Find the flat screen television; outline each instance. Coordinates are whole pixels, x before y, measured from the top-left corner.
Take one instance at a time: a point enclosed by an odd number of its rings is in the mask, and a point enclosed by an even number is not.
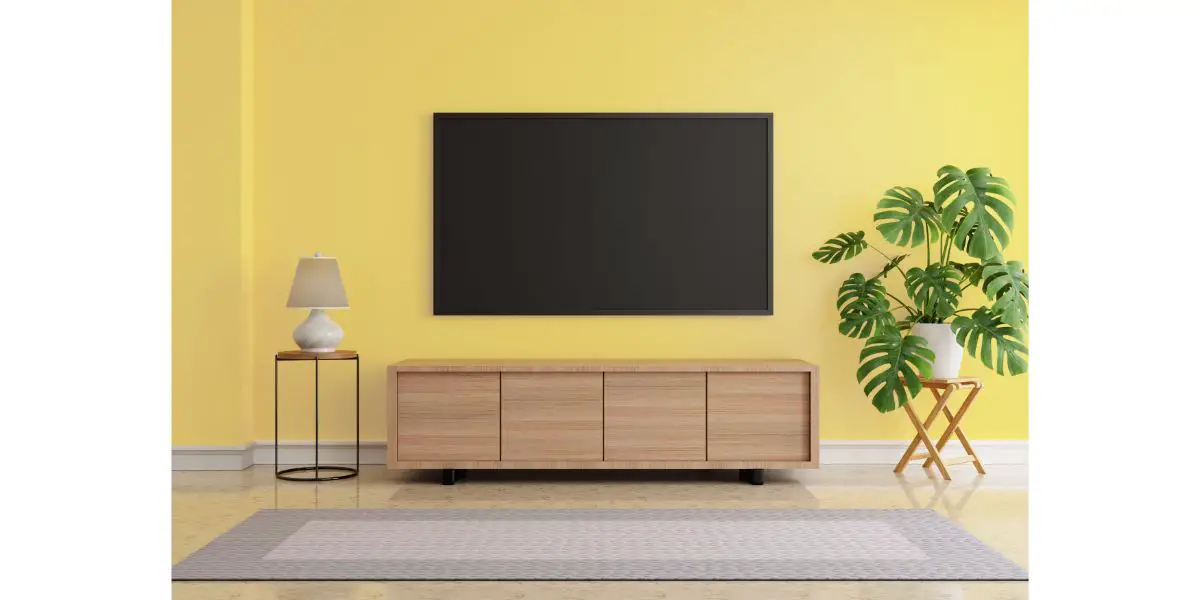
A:
[[[768,315],[772,313],[772,115],[768,113],[676,114],[544,114],[438,113],[434,115],[434,314],[439,315],[568,315],[707,314]]]

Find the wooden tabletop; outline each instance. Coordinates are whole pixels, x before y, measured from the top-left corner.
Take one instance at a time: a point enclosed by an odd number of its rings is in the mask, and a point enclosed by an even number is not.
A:
[[[928,388],[943,389],[952,385],[959,387],[983,387],[983,380],[975,377],[958,377],[959,378],[927,379],[921,379],[922,386]],[[901,376],[902,381],[904,376]]]
[[[634,359],[612,360],[554,359],[510,359],[494,360],[448,359],[410,359],[391,365],[389,370],[403,372],[812,372],[817,370],[816,365],[797,359]]]
[[[276,360],[286,361],[287,360],[343,360],[356,358],[358,355],[357,351],[351,350],[338,350],[327,352],[313,352],[298,350],[279,351],[276,356]]]

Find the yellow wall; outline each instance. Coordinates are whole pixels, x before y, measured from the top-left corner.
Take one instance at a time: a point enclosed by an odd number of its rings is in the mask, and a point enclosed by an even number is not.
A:
[[[861,343],[836,333],[835,289],[850,272],[878,268],[870,255],[831,267],[814,262],[808,254],[836,232],[863,229],[882,243],[870,226],[874,203],[885,188],[902,183],[928,190],[940,165],[987,166],[1008,179],[1024,201],[1027,178],[1026,5],[1019,1],[879,0],[873,2],[682,0],[508,0],[304,2],[257,0],[253,14],[252,185],[246,193],[253,229],[248,255],[254,287],[248,310],[253,329],[253,440],[272,437],[272,351],[290,347],[290,331],[305,315],[283,307],[297,257],[319,250],[339,258],[353,309],[333,315],[347,331],[344,345],[363,353],[363,439],[383,439],[384,365],[406,357],[801,357],[822,365],[822,439],[900,439],[912,434],[902,413],[876,414],[853,378]],[[431,113],[437,111],[767,111],[775,113],[775,316],[765,317],[434,318],[431,313]],[[1027,379],[992,376],[967,428],[976,439],[1024,439],[1027,434]],[[311,370],[286,364],[282,393],[284,438],[311,439]],[[323,439],[352,438],[352,419],[335,398],[350,382],[352,365],[329,365],[323,373]],[[1027,210],[1023,202],[1008,257],[1026,259]],[[212,268],[176,258],[176,279]],[[216,430],[198,424],[186,428],[189,440]],[[176,345],[206,342],[181,335],[177,313]],[[965,373],[986,372],[968,357]],[[194,167],[177,161],[179,175]],[[177,418],[176,443],[184,428]]]
[[[250,267],[244,261],[244,214],[243,165],[242,6],[238,0],[176,1],[173,19],[173,182],[172,287],[173,343],[172,353],[173,437],[174,445],[229,445],[246,443],[251,437],[252,407],[242,369],[252,361],[246,346],[253,340],[245,309],[248,305],[244,282]]]

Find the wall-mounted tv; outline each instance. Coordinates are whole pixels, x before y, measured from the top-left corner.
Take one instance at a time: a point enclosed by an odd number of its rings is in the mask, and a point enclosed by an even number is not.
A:
[[[712,114],[438,113],[434,115],[434,309],[435,315],[580,315],[707,314],[767,315],[772,313],[772,117],[770,113],[726,113]]]

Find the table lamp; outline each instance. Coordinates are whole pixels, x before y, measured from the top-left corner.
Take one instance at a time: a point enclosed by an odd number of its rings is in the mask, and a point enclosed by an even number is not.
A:
[[[293,339],[301,350],[311,352],[333,352],[343,338],[343,330],[324,311],[331,309],[349,309],[348,300],[342,283],[336,258],[323,256],[318,251],[314,256],[301,258],[298,263],[287,304],[289,308],[311,308],[308,318],[294,330]]]

